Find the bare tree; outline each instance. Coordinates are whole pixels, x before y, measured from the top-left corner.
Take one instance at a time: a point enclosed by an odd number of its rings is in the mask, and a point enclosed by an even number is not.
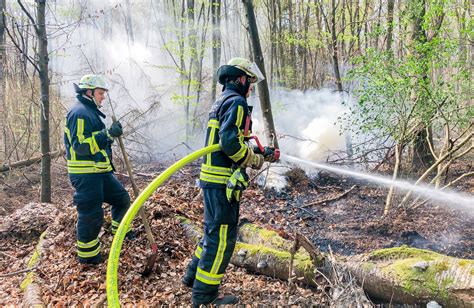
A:
[[[40,202],[51,202],[51,165],[50,142],[50,134],[49,121],[50,117],[49,90],[50,81],[49,79],[48,64],[49,60],[48,51],[48,43],[45,20],[46,0],[36,0],[36,21],[29,11],[24,5],[21,0],[17,0],[20,7],[23,12],[30,21],[33,26],[38,44],[38,48],[36,52],[36,57],[27,56],[27,59],[32,65],[38,74],[40,81],[40,92],[41,96],[40,105],[40,128],[41,160],[41,185]],[[23,54],[26,53],[6,28],[8,34],[17,49]]]
[[[0,159],[5,160],[7,153],[7,143],[5,129],[4,125],[6,122],[6,114],[5,95],[6,86],[5,63],[6,56],[5,53],[5,38],[4,34],[5,30],[5,26],[4,22],[5,18],[6,0],[0,0]],[[1,154],[3,150],[3,155]]]
[[[266,135],[268,140],[271,145],[277,148],[279,147],[273,120],[267,78],[258,84],[258,89],[260,102]],[[254,58],[257,65],[265,77],[265,65],[258,32],[252,0],[243,0],[246,11],[249,27],[249,32],[251,39]]]
[[[386,47],[387,51],[391,51],[393,38],[393,20],[394,8],[395,0],[388,0],[387,9],[387,30]]]
[[[220,31],[221,23],[221,0],[211,0],[212,28],[212,48],[213,70],[213,77],[211,95],[211,100],[212,102],[216,100],[216,89],[217,81],[215,72],[216,72],[219,66],[221,57],[221,29]]]

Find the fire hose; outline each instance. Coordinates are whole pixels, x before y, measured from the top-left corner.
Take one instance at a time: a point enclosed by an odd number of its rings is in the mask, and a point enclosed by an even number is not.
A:
[[[201,149],[190,154],[175,163],[164,171],[147,186],[143,191],[135,200],[128,210],[120,223],[112,243],[108,259],[106,278],[106,284],[107,298],[109,307],[120,307],[118,288],[118,269],[119,259],[123,241],[133,220],[143,205],[158,188],[171,176],[180,169],[199,158],[206,155],[220,150],[219,144],[215,144]],[[281,152],[277,149],[262,146],[256,136],[250,138],[255,140],[257,144],[259,154],[268,155],[272,155],[272,161],[278,160]]]
[[[159,186],[160,186],[171,176],[180,169],[199,158],[206,155],[219,150],[219,144],[205,147],[186,156],[172,165],[163,172],[149,184],[135,200],[128,210],[120,223],[112,243],[108,259],[106,278],[106,286],[108,305],[110,307],[120,307],[118,288],[118,269],[119,259],[123,241],[133,220],[143,205]]]

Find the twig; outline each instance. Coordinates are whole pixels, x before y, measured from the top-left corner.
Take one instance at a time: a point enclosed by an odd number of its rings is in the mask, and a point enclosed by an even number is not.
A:
[[[31,22],[33,27],[34,27],[36,33],[39,33],[39,29],[36,21],[32,16],[28,10],[23,4],[20,0],[17,0],[17,2],[21,8],[22,10],[26,15]]]
[[[290,283],[293,281],[293,266],[294,256],[300,246],[298,237],[296,235],[294,243],[290,251],[289,273],[288,280]]]
[[[35,267],[28,268],[21,270],[5,274],[0,275],[1,278],[6,277],[12,276],[23,273],[31,271],[37,269],[38,266],[33,266]]]
[[[298,209],[302,210],[307,213],[312,217],[315,218],[316,216],[315,214],[302,206],[300,207],[295,207]]]
[[[34,183],[32,182],[34,181],[32,181],[26,176],[24,172],[22,172],[23,177],[32,185],[36,184]]]
[[[321,204],[326,203],[332,202],[340,199],[344,197],[357,187],[357,185],[353,185],[350,189],[335,197],[322,200],[318,200],[307,204],[300,207],[301,208],[317,205]]]
[[[5,256],[10,258],[15,259],[15,257],[6,253],[2,251],[0,251],[0,255],[1,254]]]
[[[145,177],[148,177],[153,178],[157,176],[157,174],[150,174],[134,172],[134,175]],[[123,177],[127,177],[128,179],[129,175],[127,174],[115,172],[115,174]]]
[[[329,255],[333,271],[334,279],[337,285],[341,284],[341,281],[337,273],[337,271],[335,267],[335,259],[333,254],[332,249],[330,245],[328,245],[329,253]]]

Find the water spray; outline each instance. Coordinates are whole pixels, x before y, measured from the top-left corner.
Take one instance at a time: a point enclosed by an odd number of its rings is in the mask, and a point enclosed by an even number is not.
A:
[[[465,211],[474,216],[474,198],[466,194],[452,191],[443,191],[437,190],[425,185],[415,185],[407,181],[396,180],[378,175],[374,175],[352,170],[342,168],[321,163],[317,163],[282,153],[280,159],[283,161],[296,163],[300,165],[301,164],[328,171],[353,177],[388,186],[392,185],[400,189],[414,192],[427,198],[442,202],[451,207]]]

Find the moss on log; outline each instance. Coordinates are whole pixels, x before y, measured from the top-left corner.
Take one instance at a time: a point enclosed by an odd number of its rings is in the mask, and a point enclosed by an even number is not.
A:
[[[474,261],[454,258],[430,251],[403,246],[393,248],[377,250],[368,254],[357,256],[345,261],[346,268],[363,284],[363,288],[373,297],[396,302],[411,304],[424,303],[434,300],[445,306],[452,307],[474,307]]]
[[[258,245],[263,245],[267,247],[279,250],[286,251],[291,251],[294,243],[281,237],[277,232],[270,230],[265,229],[258,226],[250,223],[246,223],[239,227],[238,240],[249,244]],[[296,252],[303,254],[308,254],[302,247]]]
[[[406,304],[422,304],[434,300],[446,307],[474,307],[474,261],[454,258],[430,251],[403,246],[392,248],[377,250],[370,253],[347,258],[338,256],[330,258],[318,251],[312,251],[313,259],[306,251],[298,250],[294,257],[294,270],[295,277],[311,286],[314,286],[316,267],[330,278],[333,267],[346,270],[351,276],[355,277],[364,290],[372,297],[388,302]],[[231,261],[235,265],[243,267],[255,272],[284,280],[288,280],[292,245],[291,241],[281,238],[276,232],[267,230],[248,223],[239,229],[239,241],[236,245]],[[190,237],[197,241],[203,232],[188,220],[184,218],[179,218]],[[324,268],[320,266],[325,259]]]
[[[231,259],[231,263],[237,266],[245,268],[252,272],[284,280],[288,280],[289,276],[289,269],[291,254],[289,251],[280,250],[261,244],[251,244],[238,241]],[[308,253],[304,252],[298,252],[294,255],[293,268],[295,278],[311,286],[316,286],[315,280],[315,273],[313,263]],[[202,231],[188,219],[178,215],[179,221],[184,228],[188,236],[197,243],[200,239],[202,235]],[[288,241],[280,237],[276,232],[269,231],[258,227],[257,233],[271,235],[275,240],[276,245],[282,244],[284,247],[288,247]],[[262,240],[262,243],[266,242],[268,240]],[[251,227],[246,230],[255,229]]]
[[[262,274],[267,276],[285,280],[289,280],[289,269],[291,257],[290,252],[286,251],[278,250],[261,245],[256,245],[239,242],[237,242],[233,255],[231,259],[231,263],[237,266],[245,268],[252,272]],[[316,286],[315,279],[316,275],[315,274],[313,262],[307,253],[297,253],[294,255],[293,266],[293,276],[297,279],[311,286]]]
[[[40,285],[37,281],[37,276],[34,271],[30,271],[22,282],[20,286],[24,293],[23,305],[21,306],[27,307],[31,307],[40,308],[45,306],[42,300],[41,289]],[[34,251],[28,263],[28,268],[33,268],[38,266],[43,252],[45,239],[48,231],[44,231],[41,235]]]

